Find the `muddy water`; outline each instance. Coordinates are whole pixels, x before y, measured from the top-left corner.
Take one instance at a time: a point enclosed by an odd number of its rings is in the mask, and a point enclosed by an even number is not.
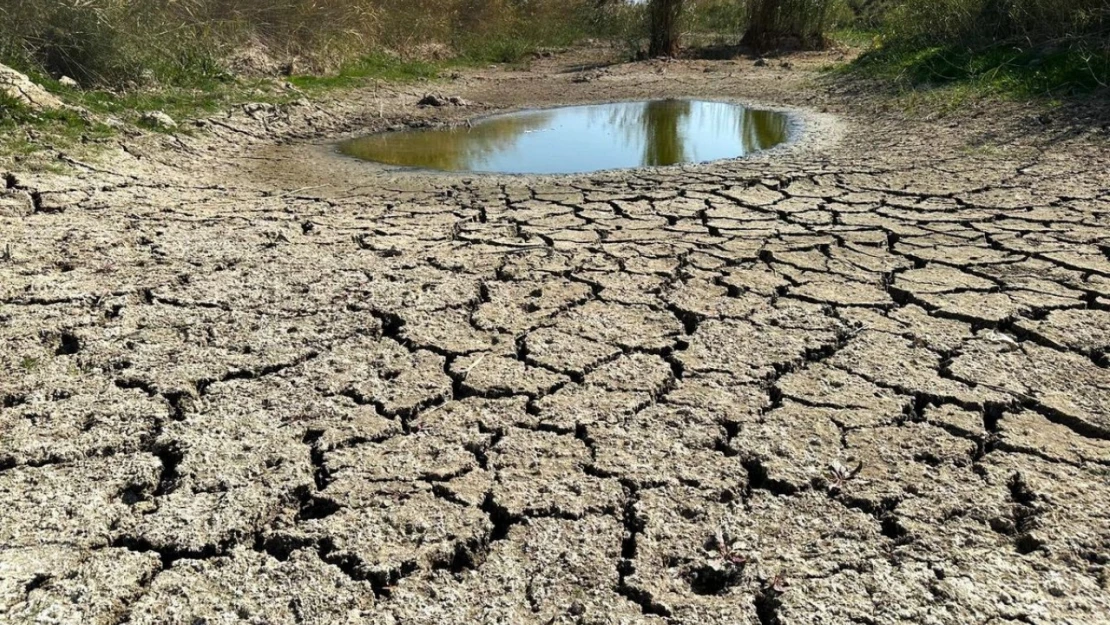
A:
[[[338,147],[346,155],[387,165],[434,170],[529,174],[558,174],[702,162],[739,157],[780,144],[788,138],[788,118],[782,113],[753,110],[737,104],[686,100],[658,100],[535,110],[489,117],[467,126],[444,129],[407,131],[373,135],[345,142]]]

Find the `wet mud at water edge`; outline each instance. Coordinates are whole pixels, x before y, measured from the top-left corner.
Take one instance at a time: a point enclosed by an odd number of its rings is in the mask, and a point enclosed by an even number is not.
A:
[[[382,164],[442,171],[519,174],[564,174],[706,162],[743,156],[781,144],[788,139],[790,120],[784,113],[754,110],[733,103],[676,99],[626,102],[527,111],[499,115],[447,129],[416,130],[372,135],[341,143],[339,150],[342,154]]]
[[[0,165],[0,587],[0,624],[110,625],[1107,625],[1110,600],[1110,148],[1104,135],[1050,132],[1026,110],[1004,102],[976,117],[916,119],[822,87],[816,70],[836,60],[832,52],[754,68],[751,60],[644,62],[568,72],[564,58],[540,59],[529,70],[483,70],[435,85],[474,104],[447,111],[417,106],[424,94],[408,86],[357,93],[335,102],[237,110],[214,116],[194,132],[130,138],[95,162],[70,156],[62,172],[37,173]],[[332,152],[338,137],[401,126],[444,124],[509,110],[669,97],[750,101],[804,117],[806,132],[778,148],[706,164],[554,176],[432,173],[377,167]]]

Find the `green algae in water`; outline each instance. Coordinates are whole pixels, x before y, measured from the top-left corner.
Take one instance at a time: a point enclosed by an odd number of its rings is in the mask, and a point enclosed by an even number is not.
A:
[[[703,162],[739,157],[783,143],[789,136],[789,117],[779,112],[753,110],[733,103],[683,100],[655,100],[537,110],[493,116],[464,127],[375,134],[341,143],[339,150],[346,155],[387,165],[443,171],[524,174],[562,174]]]

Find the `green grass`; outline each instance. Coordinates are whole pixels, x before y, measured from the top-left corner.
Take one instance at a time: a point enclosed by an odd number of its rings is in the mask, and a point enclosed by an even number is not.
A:
[[[96,120],[111,117],[157,132],[162,130],[144,126],[138,122],[143,113],[161,111],[178,121],[224,110],[248,102],[284,103],[300,97],[301,93],[318,94],[332,90],[352,89],[379,81],[397,84],[436,79],[447,68],[478,63],[467,58],[438,62],[407,60],[376,52],[345,65],[336,74],[292,76],[286,80],[298,89],[294,91],[283,88],[281,80],[241,80],[219,73],[181,73],[171,82],[119,92],[102,89],[69,88],[49,77],[31,72],[32,79],[73,107],[86,110],[92,115],[84,115],[69,109],[34,112],[8,97],[0,98],[0,157],[17,155],[26,156],[39,152],[46,146],[64,150],[113,136],[117,130]],[[40,169],[52,165],[48,160],[35,167]],[[188,126],[172,132],[189,132]],[[30,140],[28,130],[35,138]]]
[[[1097,51],[1076,44],[1071,47],[1053,49],[1039,48],[1023,49],[1006,43],[976,48],[953,45],[941,45],[916,48],[905,46],[887,48],[877,45],[851,63],[832,69],[832,75],[844,79],[862,79],[867,81],[867,88],[897,96],[906,110],[921,108],[948,114],[971,102],[991,99],[1040,100],[1052,105],[1063,99],[1087,96],[1105,90],[1110,80],[1110,49]]]
[[[452,48],[457,51],[457,56],[452,63],[463,66],[478,66],[497,63],[518,66],[526,66],[540,50],[571,47],[593,34],[588,26],[571,22],[553,24],[543,23],[530,23],[526,21],[513,28],[507,29],[501,32],[481,34],[467,33],[456,35]]]
[[[446,64],[402,59],[389,55],[374,53],[345,65],[334,75],[306,75],[289,77],[289,82],[300,89],[308,91],[319,91],[333,89],[352,88],[367,84],[372,81],[380,81],[396,83],[405,83],[437,78]]]
[[[499,63],[517,65],[522,63],[541,47],[533,39],[509,34],[500,34],[495,36],[479,38],[469,38],[459,45],[461,52],[457,61],[465,65],[477,65]]]
[[[144,112],[163,111],[177,121],[226,109],[234,105],[250,102],[280,103],[293,99],[297,94],[283,90],[271,81],[244,81],[210,78],[189,80],[175,85],[163,85],[118,93],[100,89],[86,90],[66,87],[54,79],[32,74],[32,79],[73,108],[33,111],[11,98],[0,97],[0,155],[30,155],[46,146],[66,150],[82,143],[91,143],[114,136],[117,130],[101,121],[110,116],[123,122],[136,124]],[[36,137],[29,141],[28,130]],[[189,132],[186,127],[177,132]]]
[[[452,68],[472,67],[494,63],[521,64],[542,47],[538,38],[520,35],[499,34],[486,37],[472,37],[457,42],[458,55],[451,59],[435,61],[405,59],[381,53],[372,53],[342,66],[338,72],[328,75],[302,75],[290,77],[289,82],[301,90],[312,92],[360,87],[376,81],[402,84],[438,78],[443,72]],[[578,34],[568,33],[564,36],[550,37],[541,42],[553,46],[573,44]]]
[[[119,125],[135,127],[144,113],[160,110],[179,122],[249,102],[283,103],[333,90],[353,89],[378,82],[405,83],[434,79],[450,68],[500,63],[522,64],[541,48],[567,46],[594,34],[605,14],[590,0],[531,0],[525,3],[501,0],[290,0],[278,4],[264,0],[193,0],[183,3],[148,0],[28,0],[0,9],[0,62],[21,71],[85,115],[68,110],[36,113],[0,100],[0,162],[35,154],[36,167],[56,167],[55,150],[81,152],[79,144],[87,143],[92,154],[99,139],[111,136]],[[312,71],[340,66],[335,73],[262,80],[237,79],[226,61],[240,46],[251,48],[260,43],[275,63],[286,60]],[[439,61],[410,60],[409,55],[419,56],[428,44],[455,57]],[[65,75],[77,80],[83,88],[68,88],[54,79]],[[188,124],[173,132],[191,132]],[[398,57],[383,50],[402,51]]]
[[[184,117],[193,117],[203,113],[215,112],[237,103],[248,101],[271,101],[282,97],[272,91],[268,83],[258,81],[254,82],[217,82],[159,87],[116,93],[104,90],[72,91],[66,99],[93,112],[102,113],[124,118],[136,117],[146,112],[161,111],[179,120]]]
[[[177,121],[219,111],[248,102],[284,103],[299,97],[301,93],[317,94],[333,90],[352,89],[379,81],[398,84],[437,79],[443,71],[453,67],[471,66],[493,62],[517,62],[536,47],[504,38],[493,38],[481,45],[469,48],[469,55],[438,62],[404,59],[381,53],[373,53],[345,65],[335,74],[291,76],[286,80],[298,90],[293,92],[282,87],[280,80],[240,80],[219,72],[182,72],[166,82],[160,82],[153,86],[122,91],[70,88],[47,76],[31,71],[30,78],[71,106],[89,111],[92,115],[83,115],[73,110],[64,110],[34,112],[10,98],[0,98],[0,155],[29,155],[46,145],[66,149],[79,143],[113,136],[115,129],[92,119],[110,116],[135,125],[144,112],[162,111]],[[27,129],[37,137],[29,141]],[[187,127],[174,132],[188,132]]]
[[[452,68],[472,67],[495,63],[512,64],[516,65],[524,62],[542,47],[549,46],[555,47],[571,45],[583,36],[581,32],[567,29],[542,37],[526,34],[511,34],[503,33],[480,37],[466,37],[455,42],[456,57],[440,61],[413,60],[376,52],[343,65],[338,72],[328,75],[302,75],[290,77],[288,81],[301,90],[311,92],[355,88],[377,81],[402,84],[438,78],[443,72]]]
[[[39,149],[35,141],[30,141],[26,132],[21,132],[29,129],[39,136],[47,138],[52,144],[63,146],[71,145],[83,141],[109,137],[113,135],[113,130],[109,127],[69,109],[33,111],[12,98],[0,94],[0,154],[27,154]]]
[[[869,48],[875,45],[880,39],[881,33],[875,29],[861,28],[853,26],[843,26],[835,29],[828,34],[829,39],[836,44],[854,48]]]
[[[914,50],[876,50],[863,55],[855,64],[855,68],[867,75],[888,79],[900,84],[914,86],[942,86],[965,85],[986,94],[1014,96],[1023,98],[1090,93],[1110,83],[1110,51],[1088,52],[1081,49],[1046,50],[1025,50],[1004,45],[981,49],[971,49],[952,46],[937,46]]]

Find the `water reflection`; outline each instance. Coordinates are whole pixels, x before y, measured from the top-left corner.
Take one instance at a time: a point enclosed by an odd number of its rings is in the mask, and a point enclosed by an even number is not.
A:
[[[681,100],[658,100],[585,106],[507,114],[488,118],[468,127],[377,134],[343,143],[340,147],[342,153],[362,159],[398,166],[453,171],[548,174],[579,173],[609,169],[661,166],[738,157],[782,143],[788,136],[788,119],[781,113],[757,111],[729,103]]]
[[[686,162],[683,133],[684,123],[689,116],[692,108],[689,101],[655,101],[646,103],[640,115],[640,123],[645,139],[645,150],[642,164],[648,166],[664,166]]]

